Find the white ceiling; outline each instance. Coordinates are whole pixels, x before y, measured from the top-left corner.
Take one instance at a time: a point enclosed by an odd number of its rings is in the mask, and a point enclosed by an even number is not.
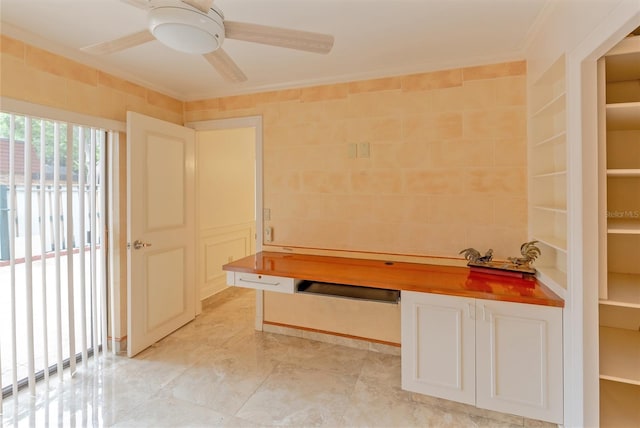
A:
[[[327,55],[316,54],[227,39],[223,47],[249,78],[247,82],[236,84],[225,82],[202,56],[177,52],[155,41],[107,56],[95,57],[80,51],[81,47],[116,38],[146,28],[146,12],[120,0],[0,0],[2,33],[95,67],[182,100],[192,100],[300,86],[347,81],[518,59],[522,59],[526,41],[547,4],[553,0],[216,0],[215,4],[223,11],[226,19],[331,34],[336,38],[333,50]]]

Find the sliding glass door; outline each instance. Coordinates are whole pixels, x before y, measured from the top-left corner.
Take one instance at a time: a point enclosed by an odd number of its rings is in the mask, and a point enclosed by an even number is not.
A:
[[[0,379],[3,395],[16,394],[20,387],[29,387],[34,394],[36,380],[55,372],[64,377],[66,367],[73,374],[79,361],[84,361],[107,344],[106,243],[105,237],[106,205],[106,148],[110,135],[109,131],[69,123],[0,112]]]

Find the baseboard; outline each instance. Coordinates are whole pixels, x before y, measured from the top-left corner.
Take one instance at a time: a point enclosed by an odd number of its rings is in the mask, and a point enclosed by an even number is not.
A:
[[[329,332],[282,324],[265,321],[262,326],[264,332],[287,335],[288,336],[298,337],[321,342],[339,345],[357,349],[367,350],[392,355],[400,355],[401,351],[400,344],[379,341]]]

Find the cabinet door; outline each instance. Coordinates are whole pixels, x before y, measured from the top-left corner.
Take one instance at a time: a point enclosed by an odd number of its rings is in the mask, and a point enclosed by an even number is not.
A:
[[[476,332],[477,407],[489,409],[556,423],[563,423],[562,342],[562,308],[494,301],[476,300],[477,321]]]
[[[474,313],[474,299],[425,293],[407,292],[403,291],[401,303],[402,329],[402,389],[470,404],[475,404],[475,373],[474,368],[475,349]]]

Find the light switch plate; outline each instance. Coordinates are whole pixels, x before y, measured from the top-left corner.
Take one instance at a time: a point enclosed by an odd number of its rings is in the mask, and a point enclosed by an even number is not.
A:
[[[358,157],[363,158],[369,158],[370,156],[370,146],[368,142],[363,142],[365,143],[359,143],[358,148]]]
[[[357,156],[357,144],[355,143],[350,143],[348,146],[348,158],[351,159],[355,159]]]

